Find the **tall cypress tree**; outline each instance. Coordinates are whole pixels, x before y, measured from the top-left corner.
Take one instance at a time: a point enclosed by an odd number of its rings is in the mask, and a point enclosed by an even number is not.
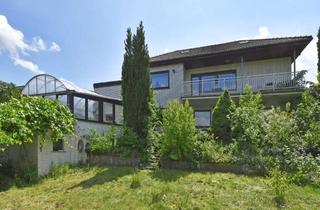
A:
[[[128,126],[128,118],[130,117],[129,110],[130,106],[128,102],[132,96],[129,91],[132,90],[131,85],[133,81],[130,79],[130,75],[131,77],[133,71],[132,68],[133,67],[132,62],[133,57],[132,52],[132,33],[130,28],[128,28],[127,31],[127,37],[124,43],[125,45],[125,51],[124,58],[122,66],[122,86],[121,91],[122,91],[123,111],[124,124],[127,128]]]
[[[145,42],[145,34],[142,22],[140,22],[135,34],[132,36],[130,28],[127,32],[127,38],[125,42],[125,49],[124,60],[122,68],[122,88],[124,125],[137,133],[141,140],[139,147],[143,149],[148,145],[146,140],[148,132],[148,126],[151,113],[149,103],[151,99],[151,92],[150,88],[151,82],[149,64],[149,56],[147,44]]]
[[[317,65],[318,69],[318,79],[320,83],[320,75],[319,77],[320,73],[320,28],[319,26],[317,38],[318,38],[317,44],[318,56],[318,61]]]

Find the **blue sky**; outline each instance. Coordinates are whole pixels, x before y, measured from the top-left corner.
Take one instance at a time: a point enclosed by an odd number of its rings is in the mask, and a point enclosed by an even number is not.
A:
[[[37,72],[43,72],[72,81],[82,87],[92,89],[92,83],[120,79],[126,28],[130,27],[135,29],[141,19],[144,23],[149,51],[151,56],[178,49],[212,44],[246,38],[256,38],[288,36],[311,35],[315,36],[320,25],[320,1],[316,0],[295,1],[291,0],[263,1],[202,1],[188,0],[126,1],[122,0],[116,1],[94,0],[90,1],[78,0],[56,0],[52,1],[34,0],[1,0],[0,7],[0,80],[11,82],[22,85]],[[314,80],[316,69],[316,54],[315,41],[312,43],[299,59],[298,69],[305,68],[312,69],[307,78]]]

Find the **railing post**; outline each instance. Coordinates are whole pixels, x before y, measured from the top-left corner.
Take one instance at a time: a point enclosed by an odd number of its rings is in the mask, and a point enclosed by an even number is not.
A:
[[[275,80],[274,73],[272,73],[272,82],[273,90],[275,90]]]

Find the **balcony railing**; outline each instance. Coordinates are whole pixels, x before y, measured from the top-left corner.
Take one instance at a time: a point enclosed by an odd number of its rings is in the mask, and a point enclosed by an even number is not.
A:
[[[254,91],[276,91],[284,89],[302,89],[305,85],[304,77],[296,76],[300,74],[298,72],[295,77],[292,72],[287,72],[283,73],[264,74],[248,76],[236,77],[225,78],[221,78],[206,80],[201,80],[185,81],[183,85],[184,87],[184,96],[200,96],[219,95],[223,90],[228,89],[232,93],[242,93],[246,85],[250,85]]]

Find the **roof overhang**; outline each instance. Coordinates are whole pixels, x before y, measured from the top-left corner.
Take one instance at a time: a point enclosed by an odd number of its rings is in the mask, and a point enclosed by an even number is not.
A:
[[[232,63],[237,63],[241,62],[241,56],[243,59],[243,61],[251,61],[268,59],[286,57],[291,57],[291,61],[293,62],[294,58],[297,58],[308,44],[311,42],[312,38],[312,37],[302,40],[294,41],[286,43],[275,44],[271,45],[260,46],[243,49],[228,51],[224,52],[205,55],[199,55],[193,56],[174,59],[170,59],[157,61],[151,61],[149,66],[153,67],[179,63],[183,63],[186,69],[203,67],[215,65],[220,65]]]

